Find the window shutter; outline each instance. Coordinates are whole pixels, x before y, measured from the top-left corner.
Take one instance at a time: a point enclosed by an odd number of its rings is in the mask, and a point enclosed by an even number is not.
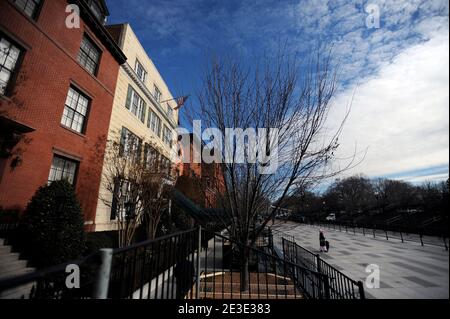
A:
[[[113,197],[111,208],[111,213],[110,220],[116,220],[118,211],[118,198],[117,198],[120,194],[120,185],[119,180],[120,179],[116,178],[113,192],[114,192]]]
[[[127,138],[127,130],[126,128],[122,128],[120,143],[119,154],[119,156],[123,156],[124,152],[126,148]]]
[[[142,100],[142,104],[143,104],[141,112],[141,119],[142,123],[145,123],[145,119],[147,106],[146,102]]]
[[[128,90],[126,102],[126,108],[129,109],[130,109],[132,96],[133,92],[133,90],[130,84],[128,87]]]

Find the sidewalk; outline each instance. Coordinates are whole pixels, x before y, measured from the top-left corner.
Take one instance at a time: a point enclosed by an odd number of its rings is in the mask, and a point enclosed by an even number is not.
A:
[[[449,254],[444,248],[432,246],[423,247],[418,243],[407,242],[403,243],[397,240],[387,241],[386,239],[376,238],[359,234],[348,233],[325,229],[325,236],[330,243],[330,253],[320,253],[323,259],[353,279],[365,282],[366,278],[369,274],[365,272],[367,265],[374,264],[380,266],[380,289],[366,289],[366,298],[394,299],[400,298],[410,299],[449,298]],[[277,223],[273,228],[288,234],[290,238],[294,237],[296,242],[303,247],[308,249],[315,253],[319,253],[319,228],[312,226],[288,222],[286,223]],[[277,246],[281,245],[275,240]]]

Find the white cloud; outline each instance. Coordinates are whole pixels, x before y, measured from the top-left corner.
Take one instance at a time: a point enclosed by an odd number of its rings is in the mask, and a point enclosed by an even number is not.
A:
[[[365,160],[358,166],[351,170],[348,174],[364,173],[374,177],[421,169],[433,166],[448,165],[449,161],[449,41],[448,28],[439,28],[440,32],[434,32],[430,40],[410,47],[395,57],[391,63],[385,63],[377,74],[367,78],[357,87],[351,113],[340,140],[341,146],[337,154],[338,158],[353,154],[356,144],[358,152],[368,148]],[[341,92],[336,98],[336,107],[330,116],[332,127],[342,118],[342,112],[350,100],[355,88],[353,87]]]

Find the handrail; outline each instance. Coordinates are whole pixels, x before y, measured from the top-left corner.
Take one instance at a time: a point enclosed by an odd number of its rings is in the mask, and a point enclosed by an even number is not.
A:
[[[362,282],[352,279],[322,259],[319,254],[315,254],[292,241],[282,238],[283,250],[286,259],[295,260],[296,265],[298,262],[311,264],[311,261],[301,254],[297,253],[299,249],[307,252],[310,258],[315,261],[315,266],[318,272],[327,276],[329,281],[330,295],[331,299],[356,299],[354,298],[365,299],[365,295]],[[358,294],[354,293],[357,288]],[[291,250],[294,255],[291,255]]]
[[[150,245],[159,241],[165,240],[173,237],[182,235],[190,233],[196,230],[194,229],[189,229],[191,230],[182,231],[167,235],[154,239],[141,242],[124,247],[114,249],[113,252],[115,254],[121,253],[133,250],[134,249],[139,248]]]

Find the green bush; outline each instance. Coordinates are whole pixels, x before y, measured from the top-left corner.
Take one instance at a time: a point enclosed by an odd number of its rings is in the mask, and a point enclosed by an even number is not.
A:
[[[65,181],[58,181],[46,186],[41,187],[36,193],[27,207],[20,224],[21,242],[26,255],[36,267],[44,267],[58,264],[79,258],[83,253],[85,249],[85,242],[84,221],[80,205],[76,197],[74,189],[72,185]]]
[[[16,208],[8,209],[3,209],[0,205],[0,223],[13,223],[18,222],[20,209]]]
[[[113,249],[118,247],[117,242],[118,244],[118,236],[117,231],[111,231],[107,232],[95,232],[87,234],[85,255],[89,255],[98,251],[104,248],[113,248]]]

